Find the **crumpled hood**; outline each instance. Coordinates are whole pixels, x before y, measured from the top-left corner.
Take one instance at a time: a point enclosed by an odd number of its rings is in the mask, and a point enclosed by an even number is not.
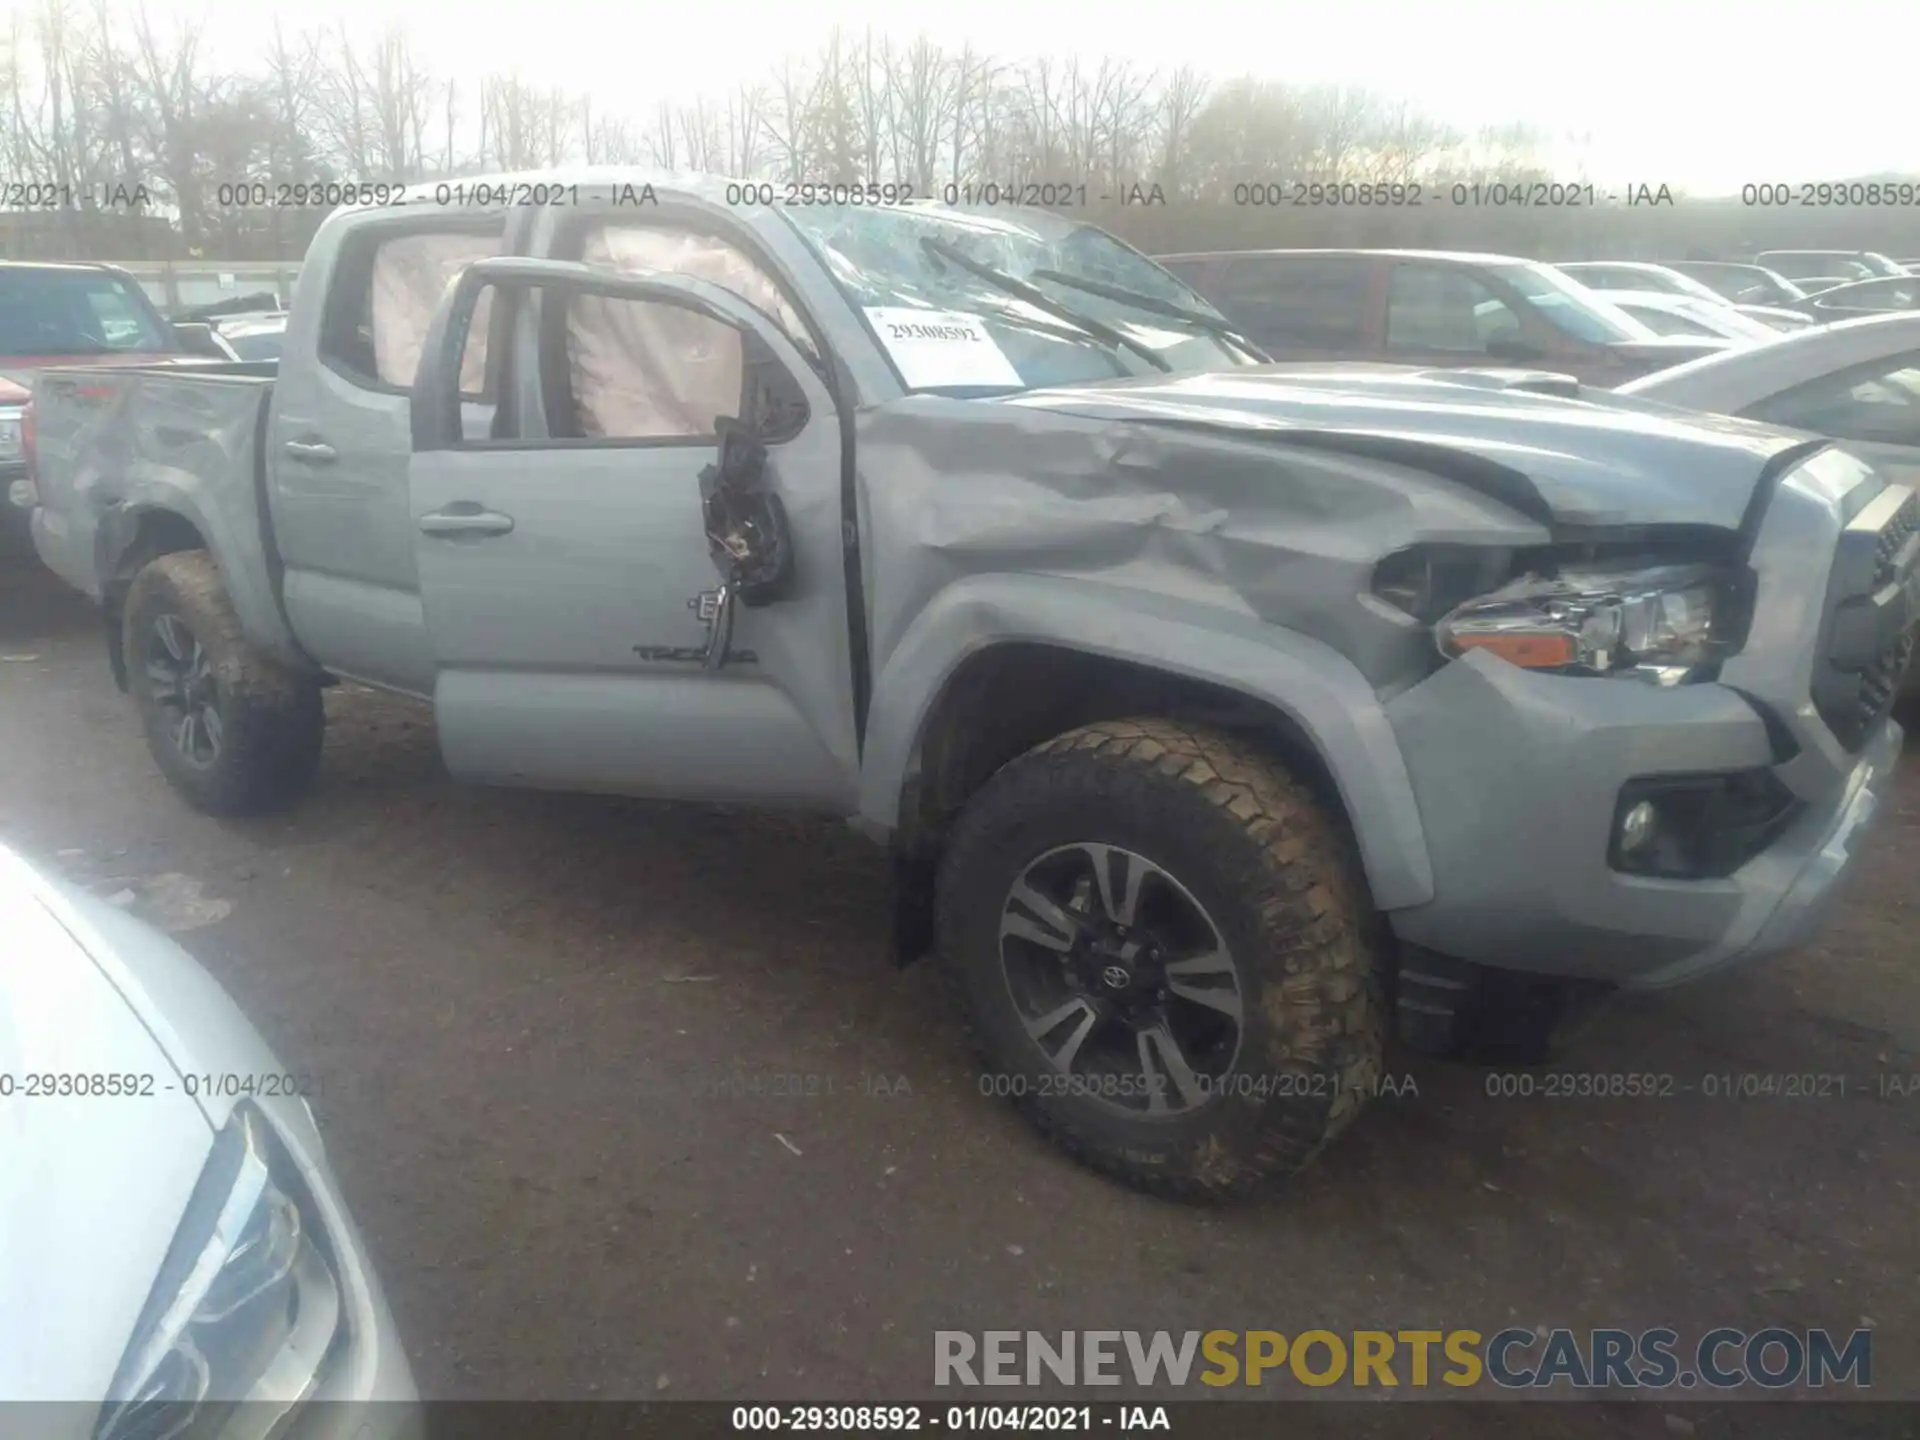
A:
[[[1421,448],[1454,451],[1500,469],[1538,500],[1539,517],[1564,526],[1683,524],[1737,528],[1768,461],[1808,439],[1751,422],[1687,412],[1583,387],[1577,399],[1511,387],[1530,371],[1430,370],[1359,364],[1253,367],[1235,371],[1156,377],[1026,392],[995,402],[1100,419],[1184,428],[1414,459]]]

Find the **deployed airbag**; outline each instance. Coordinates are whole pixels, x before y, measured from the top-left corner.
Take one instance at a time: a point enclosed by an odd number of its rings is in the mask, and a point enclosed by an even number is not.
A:
[[[716,418],[738,414],[742,390],[742,348],[738,334],[726,325],[676,307],[593,295],[574,295],[568,309],[567,340],[573,392],[582,433],[597,437],[714,436]],[[581,258],[585,263],[631,274],[658,272],[687,276],[722,286],[763,310],[795,338],[807,333],[771,276],[739,249],[707,235],[661,227],[603,226],[588,233]]]
[[[433,314],[449,283],[472,262],[500,254],[502,241],[498,235],[441,232],[400,236],[381,244],[373,266],[370,312],[376,374],[382,381],[405,388],[412,384]],[[493,291],[486,289],[479,299],[462,363],[461,393],[477,396],[482,390],[485,378],[486,336]]]

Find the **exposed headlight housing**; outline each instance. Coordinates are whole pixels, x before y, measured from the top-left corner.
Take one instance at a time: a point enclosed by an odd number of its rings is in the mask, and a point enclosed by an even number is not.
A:
[[[1523,668],[1589,676],[1628,677],[1664,686],[1712,677],[1720,661],[1744,642],[1745,590],[1738,573],[1710,564],[1665,563],[1635,566],[1608,564],[1560,566],[1550,577],[1533,572],[1453,609],[1434,628],[1440,653],[1451,658],[1479,649]]]
[[[243,1105],[218,1137],[99,1413],[94,1440],[209,1440],[242,1432],[264,1432],[314,1391],[333,1343],[345,1333],[341,1289],[310,1198],[292,1162],[257,1111]]]

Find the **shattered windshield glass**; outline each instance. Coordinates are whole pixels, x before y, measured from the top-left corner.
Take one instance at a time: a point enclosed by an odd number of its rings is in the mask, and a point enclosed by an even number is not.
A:
[[[932,205],[795,207],[783,211],[843,289],[911,390],[963,395],[980,395],[1154,373],[1161,368],[1191,372],[1253,364],[1257,359],[1215,332],[1231,327],[1208,302],[1142,255],[1094,227],[1039,211],[987,212]],[[959,253],[973,268],[941,256],[943,248]],[[1057,277],[1090,283],[1107,293],[1097,293]],[[1018,291],[1039,291],[1044,304]],[[1111,344],[1114,331],[1128,343]]]

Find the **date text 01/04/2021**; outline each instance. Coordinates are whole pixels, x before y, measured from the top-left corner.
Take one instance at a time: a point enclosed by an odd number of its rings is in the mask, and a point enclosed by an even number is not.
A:
[[[962,1405],[939,1407],[912,1405],[797,1405],[746,1405],[733,1407],[730,1419],[733,1431],[778,1431],[844,1433],[908,1433],[926,1430],[960,1432],[1049,1432],[1082,1435],[1105,1429],[1120,1431],[1171,1431],[1173,1427],[1165,1406],[1130,1404],[1090,1405]]]
[[[1176,1086],[1169,1076],[1144,1072],[1094,1074],[1057,1072],[1038,1074],[982,1072],[977,1079],[980,1093],[994,1098],[1074,1096],[1107,1099],[1173,1098]],[[1272,1099],[1331,1097],[1337,1088],[1334,1077],[1323,1074],[1233,1072],[1219,1077],[1196,1071],[1181,1083],[1193,1092],[1182,1099],[1229,1097]],[[1418,1099],[1420,1090],[1413,1074],[1383,1073],[1370,1082],[1369,1093],[1375,1099]]]
[[[148,1072],[36,1072],[0,1073],[0,1100],[124,1098],[143,1098],[165,1093],[184,1093],[191,1098],[207,1097],[248,1098],[318,1098],[324,1088],[316,1077],[288,1072],[243,1073],[227,1072],[184,1072],[163,1078]]]
[[[1867,1098],[1886,1100],[1920,1096],[1920,1074],[1881,1072],[1865,1076],[1818,1072],[1711,1072],[1684,1080],[1670,1073],[1643,1072],[1488,1071],[1483,1079],[1484,1092],[1491,1098],[1550,1099],[1663,1099],[1695,1096],[1706,1099],[1841,1100]]]
[[[809,1072],[719,1071],[715,1070],[643,1077],[630,1092],[634,1097],[659,1100],[716,1099],[787,1100],[910,1098],[915,1092],[908,1076],[864,1073],[854,1076]]]

